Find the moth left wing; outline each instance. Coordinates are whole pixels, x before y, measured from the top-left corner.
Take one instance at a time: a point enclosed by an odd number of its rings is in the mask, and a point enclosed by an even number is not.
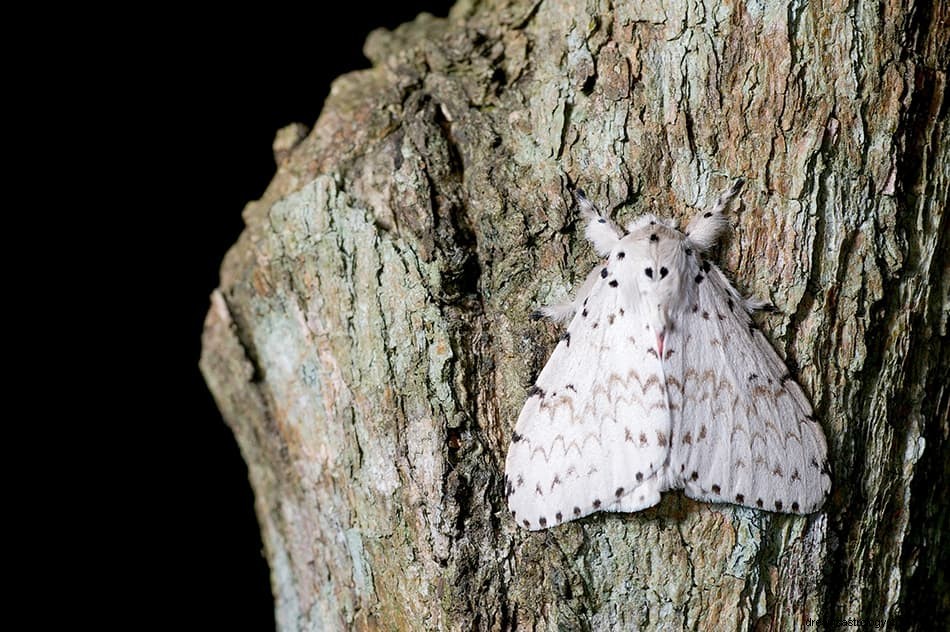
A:
[[[506,462],[506,493],[510,512],[518,524],[535,531],[599,511],[634,511],[657,504],[664,489],[670,424],[665,381],[655,345],[637,307],[635,287],[628,287],[621,268],[623,253],[613,255],[602,270],[532,388],[516,424]]]

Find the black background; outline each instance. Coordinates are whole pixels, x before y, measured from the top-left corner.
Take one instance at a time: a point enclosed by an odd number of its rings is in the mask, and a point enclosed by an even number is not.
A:
[[[149,433],[152,452],[162,457],[155,463],[159,502],[150,503],[145,519],[160,527],[144,546],[151,547],[155,537],[154,575],[162,585],[160,598],[148,606],[181,623],[213,625],[215,629],[273,629],[273,601],[246,469],[233,436],[221,418],[197,368],[202,325],[223,256],[242,230],[241,210],[246,202],[260,197],[275,171],[271,145],[276,130],[292,122],[314,125],[332,80],[343,73],[370,66],[361,51],[366,35],[376,27],[393,28],[425,11],[444,17],[452,3],[442,0],[419,2],[362,2],[334,7],[332,15],[319,6],[303,12],[264,8],[242,14],[187,16],[170,20],[164,35],[148,43],[158,80],[148,89],[149,114],[137,123],[143,145],[166,149],[152,159],[165,163],[160,171],[169,182],[148,181],[161,192],[151,221],[165,249],[162,260],[169,262],[163,282],[170,305],[163,305],[175,324],[166,323],[163,333],[173,346],[158,350],[162,355],[175,354],[164,377],[171,380],[155,410],[160,419]]]

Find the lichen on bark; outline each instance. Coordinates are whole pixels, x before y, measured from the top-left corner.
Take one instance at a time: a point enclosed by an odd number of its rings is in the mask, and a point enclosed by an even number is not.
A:
[[[247,460],[272,577],[279,628],[417,630],[802,629],[810,619],[887,619],[891,627],[919,627],[948,614],[947,497],[938,491],[948,474],[948,189],[946,71],[948,33],[946,4],[904,3],[547,2],[459,2],[446,20],[424,15],[392,32],[376,30],[366,42],[373,68],[339,77],[311,133],[282,135],[279,170],[263,197],[245,208],[246,230],[225,258],[205,326],[201,369]],[[834,494],[818,515],[798,517],[699,503],[670,492],[657,507],[632,515],[599,515],[537,534],[520,530],[507,518],[501,481],[503,461],[515,416],[558,334],[527,318],[536,305],[566,296],[596,261],[580,231],[570,192],[577,185],[622,220],[649,210],[682,219],[739,175],[748,182],[719,258],[743,290],[776,303],[780,313],[759,322],[810,394],[829,440]]]

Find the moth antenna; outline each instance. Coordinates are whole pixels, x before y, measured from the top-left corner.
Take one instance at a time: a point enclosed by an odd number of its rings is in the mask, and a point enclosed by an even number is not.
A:
[[[711,248],[728,225],[724,212],[731,201],[743,187],[744,180],[740,178],[733,182],[730,188],[720,194],[716,201],[710,209],[702,212],[693,217],[686,229],[686,235],[693,249],[703,252]]]
[[[606,257],[618,243],[623,231],[610,219],[602,215],[595,205],[587,198],[583,190],[579,188],[575,190],[575,195],[581,215],[587,222],[585,229],[585,236],[591,243],[599,256]]]

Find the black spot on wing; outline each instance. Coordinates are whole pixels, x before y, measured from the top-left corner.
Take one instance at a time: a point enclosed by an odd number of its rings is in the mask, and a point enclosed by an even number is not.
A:
[[[545,393],[543,389],[536,385],[533,385],[528,392],[528,398],[532,397],[536,395],[543,399],[545,397]]]
[[[661,267],[660,270],[660,279],[665,278],[665,277],[668,273],[668,269],[665,267]]]
[[[571,336],[570,332],[566,332],[561,336],[561,340],[565,341],[566,342],[566,346],[570,347]]]
[[[601,271],[601,276],[602,278],[606,278],[608,275],[608,271],[606,267],[604,267]]]
[[[625,252],[621,251],[617,253],[617,258],[620,259],[624,259],[625,255]]]
[[[618,281],[615,279],[614,279],[609,282],[609,284],[610,286],[615,288],[618,287]]]
[[[514,432],[512,436],[512,443],[516,443],[522,440],[523,436],[516,432]]]
[[[650,241],[653,242],[657,242],[659,239],[656,233],[650,235]]]
[[[702,274],[698,274],[694,279],[695,283],[699,284],[700,283],[704,280],[704,276]]]
[[[652,267],[647,267],[644,271],[647,277],[651,278],[652,280],[653,276],[653,271]]]

